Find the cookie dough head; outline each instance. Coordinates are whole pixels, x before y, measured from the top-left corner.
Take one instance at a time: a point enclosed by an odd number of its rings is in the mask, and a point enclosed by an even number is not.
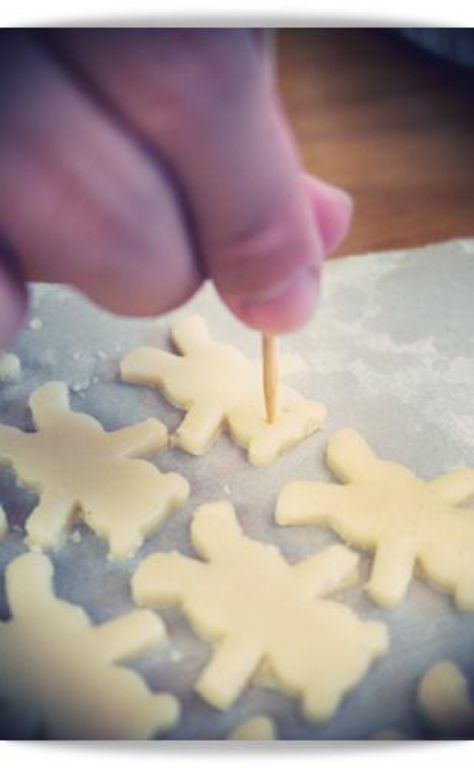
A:
[[[358,557],[341,545],[336,545],[295,565],[290,565],[276,548],[248,538],[242,532],[232,506],[226,501],[198,507],[193,520],[190,537],[202,560],[196,560],[177,553],[152,555],[142,561],[132,578],[132,593],[137,604],[155,607],[176,603],[184,611],[196,633],[213,644],[213,655],[197,680],[196,690],[208,703],[225,710],[237,699],[248,683],[264,670],[278,688],[301,699],[304,714],[313,721],[325,720],[334,713],[343,695],[361,680],[373,660],[387,650],[386,627],[376,622],[363,622],[347,607],[328,599],[328,595],[354,579]]]
[[[474,470],[461,468],[429,481],[422,480],[402,465],[378,459],[360,435],[353,430],[344,430],[329,441],[327,453],[327,464],[343,485],[315,482],[291,482],[284,487],[278,499],[276,519],[282,525],[319,524],[328,525],[349,543],[376,552],[368,587],[369,593],[374,600],[385,607],[394,607],[403,600],[417,564],[428,579],[453,594],[459,609],[474,611],[474,511],[458,506],[474,494]]]
[[[173,329],[172,338],[181,356],[148,347],[139,348],[128,354],[121,363],[121,374],[124,381],[156,387],[162,390],[169,400],[187,412],[174,437],[175,443],[184,450],[196,455],[206,453],[222,429],[227,429],[235,441],[247,448],[249,460],[258,466],[272,463],[282,452],[311,434],[324,423],[326,414],[322,405],[307,400],[285,386],[280,388],[280,408],[275,422],[269,424],[266,419],[261,370],[260,365],[246,358],[236,347],[214,341],[203,318],[196,315],[180,320]]]
[[[6,571],[6,590],[11,617],[7,622],[0,622],[0,697],[27,702],[36,706],[49,738],[82,739],[146,738],[173,727],[179,715],[178,701],[170,695],[151,693],[138,674],[115,664],[162,645],[167,640],[163,622],[151,612],[136,610],[94,627],[83,609],[54,596],[52,565],[44,555],[31,553],[21,556],[9,564]]]

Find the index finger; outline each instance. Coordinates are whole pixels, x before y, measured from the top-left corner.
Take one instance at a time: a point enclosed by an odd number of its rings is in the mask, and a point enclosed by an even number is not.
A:
[[[192,229],[208,276],[212,278],[222,298],[242,321],[267,332],[287,332],[307,321],[314,307],[325,248],[302,176],[300,164],[272,86],[270,72],[264,65],[256,40],[247,30],[139,30],[65,30],[56,34],[64,52],[78,64],[125,121],[165,159],[174,172],[190,211]]]

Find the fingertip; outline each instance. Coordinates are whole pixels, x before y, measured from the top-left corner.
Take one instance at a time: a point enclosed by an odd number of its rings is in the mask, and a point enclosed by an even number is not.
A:
[[[229,307],[240,320],[247,325],[257,330],[273,334],[280,334],[289,333],[306,324],[313,314],[319,291],[319,269],[315,267],[303,267],[295,272],[287,281],[267,293],[256,297],[237,300],[233,298],[225,299]]]
[[[342,243],[348,234],[353,215],[354,203],[352,196],[341,188],[328,183],[305,173],[305,184],[311,208],[317,224],[326,253],[330,253],[336,250]]]

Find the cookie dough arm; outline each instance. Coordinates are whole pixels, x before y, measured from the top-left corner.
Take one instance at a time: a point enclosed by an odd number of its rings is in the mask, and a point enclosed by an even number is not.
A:
[[[330,523],[334,520],[340,518],[343,514],[346,491],[344,487],[327,483],[295,481],[285,485],[279,495],[277,503],[275,518],[279,525],[295,525],[321,523]]]
[[[371,573],[370,579],[367,585],[367,591],[376,603],[384,607],[391,608],[401,603],[405,596],[410,581],[412,577],[416,559],[416,552],[414,544],[410,541],[405,541],[401,539],[382,541],[377,548]]]
[[[50,605],[56,601],[53,590],[53,568],[51,562],[45,555],[34,552],[27,552],[10,562],[6,569],[5,576],[5,584],[10,612],[13,617],[26,617],[34,613],[41,615],[45,605]],[[34,584],[34,599],[32,595],[32,584]]]
[[[429,482],[431,489],[438,493],[440,493],[447,502],[454,505],[458,505],[466,501],[474,495],[474,470],[467,468],[459,468],[451,471]]]
[[[115,662],[139,656],[151,649],[161,647],[165,644],[167,637],[166,628],[160,617],[147,610],[131,611],[105,623],[93,628],[96,639],[101,648],[104,656],[108,662]]]
[[[120,363],[120,373],[123,381],[132,383],[148,385],[157,387],[161,384],[166,375],[175,370],[179,366],[182,361],[172,353],[150,347],[140,347],[127,354]]]
[[[358,565],[359,559],[358,555],[342,545],[335,544],[293,566],[293,570],[299,580],[301,589],[304,595],[308,597],[324,597],[338,590],[355,583],[358,577]]]
[[[122,428],[111,434],[109,438],[114,451],[119,456],[131,458],[148,454],[161,449],[167,445],[168,439],[168,434],[165,425],[157,419],[150,418],[142,422]]]
[[[262,657],[262,652],[259,647],[251,643],[245,638],[233,636],[226,638],[219,643],[209,663],[199,677],[195,686],[196,691],[210,704],[221,710],[227,709],[238,697],[242,692],[255,672]]]
[[[64,532],[67,528],[74,509],[74,505],[70,499],[66,499],[57,495],[53,492],[45,491],[41,493],[39,504],[35,508],[26,523],[26,530],[29,539],[32,543],[44,548],[52,548],[59,544],[62,536]]]
[[[208,449],[217,435],[222,425],[224,416],[222,409],[218,406],[210,402],[192,405],[190,409],[176,431],[174,438],[174,443],[184,450],[194,455],[203,455]]]
[[[168,605],[179,604],[186,595],[193,587],[197,580],[203,577],[205,570],[204,564],[175,552],[154,554],[144,559],[138,567],[132,577],[131,584],[133,599],[137,605],[155,607]]]

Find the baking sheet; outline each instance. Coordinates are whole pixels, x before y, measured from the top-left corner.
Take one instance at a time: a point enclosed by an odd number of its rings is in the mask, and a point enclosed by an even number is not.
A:
[[[462,464],[474,465],[474,240],[463,240],[402,252],[389,252],[339,260],[326,265],[323,293],[316,319],[305,329],[281,341],[281,349],[301,355],[308,369],[286,380],[304,393],[329,407],[326,427],[270,467],[257,469],[247,463],[244,453],[224,435],[206,457],[196,458],[174,449],[154,456],[160,469],[181,471],[191,483],[191,499],[145,542],[135,559],[109,563],[105,545],[80,525],[80,541],[70,540],[52,556],[57,594],[84,607],[95,621],[107,620],[131,608],[128,580],[141,558],[152,552],[178,550],[193,556],[188,530],[192,512],[200,503],[221,498],[231,498],[246,534],[279,547],[292,563],[337,540],[331,532],[316,527],[280,528],[272,521],[278,489],[289,479],[331,479],[323,460],[326,441],[339,428],[351,426],[361,431],[379,455],[404,463],[425,478]],[[474,615],[457,613],[450,599],[417,580],[411,584],[406,602],[395,611],[386,611],[369,602],[363,588],[370,558],[362,554],[362,583],[345,592],[345,600],[363,617],[386,621],[392,642],[389,655],[373,665],[363,683],[344,700],[336,716],[323,725],[308,724],[299,716],[299,703],[274,691],[251,687],[226,714],[213,710],[194,693],[191,686],[211,653],[209,646],[195,637],[178,610],[162,610],[172,640],[167,648],[151,653],[128,665],[143,674],[152,689],[173,691],[184,706],[181,721],[167,739],[223,739],[241,719],[260,713],[273,716],[282,739],[366,739],[382,728],[395,727],[411,739],[429,735],[415,708],[416,683],[428,665],[448,656],[474,681]],[[32,390],[51,379],[65,380],[70,386],[72,407],[94,415],[110,430],[154,415],[174,430],[182,416],[155,391],[118,382],[117,363],[128,350],[145,342],[169,348],[169,329],[176,317],[194,310],[204,315],[219,338],[236,343],[249,354],[259,355],[259,337],[239,324],[224,308],[208,285],[185,309],[159,320],[125,320],[106,314],[69,289],[39,285],[32,292],[31,318],[40,320],[24,330],[13,349],[22,360],[22,376],[18,382],[0,385],[0,422],[32,430],[26,403]],[[26,549],[22,539],[25,519],[35,502],[35,495],[16,487],[11,471],[0,471],[0,497],[12,529],[0,546],[0,619],[8,618],[2,574],[8,562]],[[0,708],[0,736],[25,738],[35,733],[36,713]]]

